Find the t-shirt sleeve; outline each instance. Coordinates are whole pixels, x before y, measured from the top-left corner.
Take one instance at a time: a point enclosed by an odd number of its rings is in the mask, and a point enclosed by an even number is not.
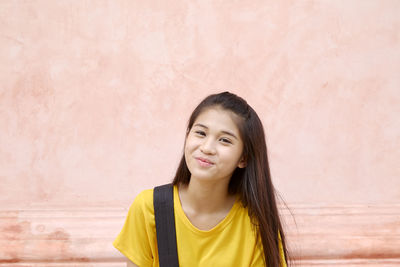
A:
[[[265,266],[264,256],[263,254],[264,252],[261,245],[256,251],[256,252],[254,255],[254,257],[251,266]],[[282,267],[287,267],[286,260],[285,262],[285,257],[281,240],[281,236],[279,232],[278,231],[279,243],[279,250],[280,258],[282,265]],[[261,238],[259,236],[259,239],[258,244],[262,244]]]
[[[154,230],[152,230],[154,223],[154,211],[152,199],[152,191],[147,190],[140,193],[135,199],[130,208],[123,227],[121,231],[113,243],[114,247],[117,249],[130,260],[137,265],[141,267],[144,266],[153,266],[153,254],[152,249],[154,242]]]
[[[285,259],[285,255],[283,249],[282,243],[281,241],[281,237],[280,233],[278,233],[279,237],[279,247],[280,257],[282,265],[282,267],[287,267],[286,261]]]

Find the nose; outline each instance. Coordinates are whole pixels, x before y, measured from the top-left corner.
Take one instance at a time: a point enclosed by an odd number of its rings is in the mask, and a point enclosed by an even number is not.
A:
[[[204,137],[203,142],[200,147],[201,152],[203,152],[205,154],[213,154],[215,153],[214,140],[213,142],[212,138],[205,138]]]

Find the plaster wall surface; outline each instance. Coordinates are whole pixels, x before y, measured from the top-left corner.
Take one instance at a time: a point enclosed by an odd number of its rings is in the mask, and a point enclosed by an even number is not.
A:
[[[244,97],[257,112],[264,124],[272,175],[276,188],[294,212],[299,226],[288,223],[289,237],[296,248],[294,255],[306,265],[399,265],[400,221],[400,1],[78,1],[5,1],[0,2],[0,265],[31,266],[82,264],[86,266],[123,266],[122,258],[110,244],[120,229],[129,206],[140,191],[171,180],[182,154],[186,123],[193,108],[208,94],[228,90]]]

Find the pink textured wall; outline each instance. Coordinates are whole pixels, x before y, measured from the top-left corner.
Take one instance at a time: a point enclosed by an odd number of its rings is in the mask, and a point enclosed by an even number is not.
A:
[[[336,266],[342,258],[379,258],[388,265],[400,263],[400,254],[393,248],[400,244],[400,122],[400,1],[305,1],[0,1],[0,266],[45,261],[96,262],[108,267],[123,259],[111,248],[111,241],[119,231],[128,207],[139,191],[171,180],[182,152],[185,125],[191,111],[200,100],[210,93],[228,90],[243,96],[259,114],[265,124],[273,177],[277,188],[287,202],[298,214],[300,238],[292,228],[292,241],[298,246],[297,258],[315,259],[305,265],[318,264],[318,259],[333,259]],[[339,234],[326,229],[336,213],[335,225],[344,236],[332,250],[314,250],[333,247],[328,239]],[[341,250],[347,239],[360,225],[366,229],[356,234],[365,238],[350,245],[346,253]],[[322,245],[303,233],[328,236]],[[347,229],[345,212],[358,218]],[[310,228],[310,222],[315,224],[314,214],[326,218]],[[94,223],[97,229],[85,233]],[[362,260],[351,264],[367,264]]]

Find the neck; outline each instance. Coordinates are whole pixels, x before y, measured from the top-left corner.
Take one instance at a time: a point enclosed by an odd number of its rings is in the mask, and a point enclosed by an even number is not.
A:
[[[209,214],[216,213],[223,211],[229,211],[235,201],[236,197],[228,194],[228,188],[229,180],[225,181],[203,181],[196,179],[191,179],[189,185],[179,187],[179,194],[183,208],[190,212],[197,213]]]

